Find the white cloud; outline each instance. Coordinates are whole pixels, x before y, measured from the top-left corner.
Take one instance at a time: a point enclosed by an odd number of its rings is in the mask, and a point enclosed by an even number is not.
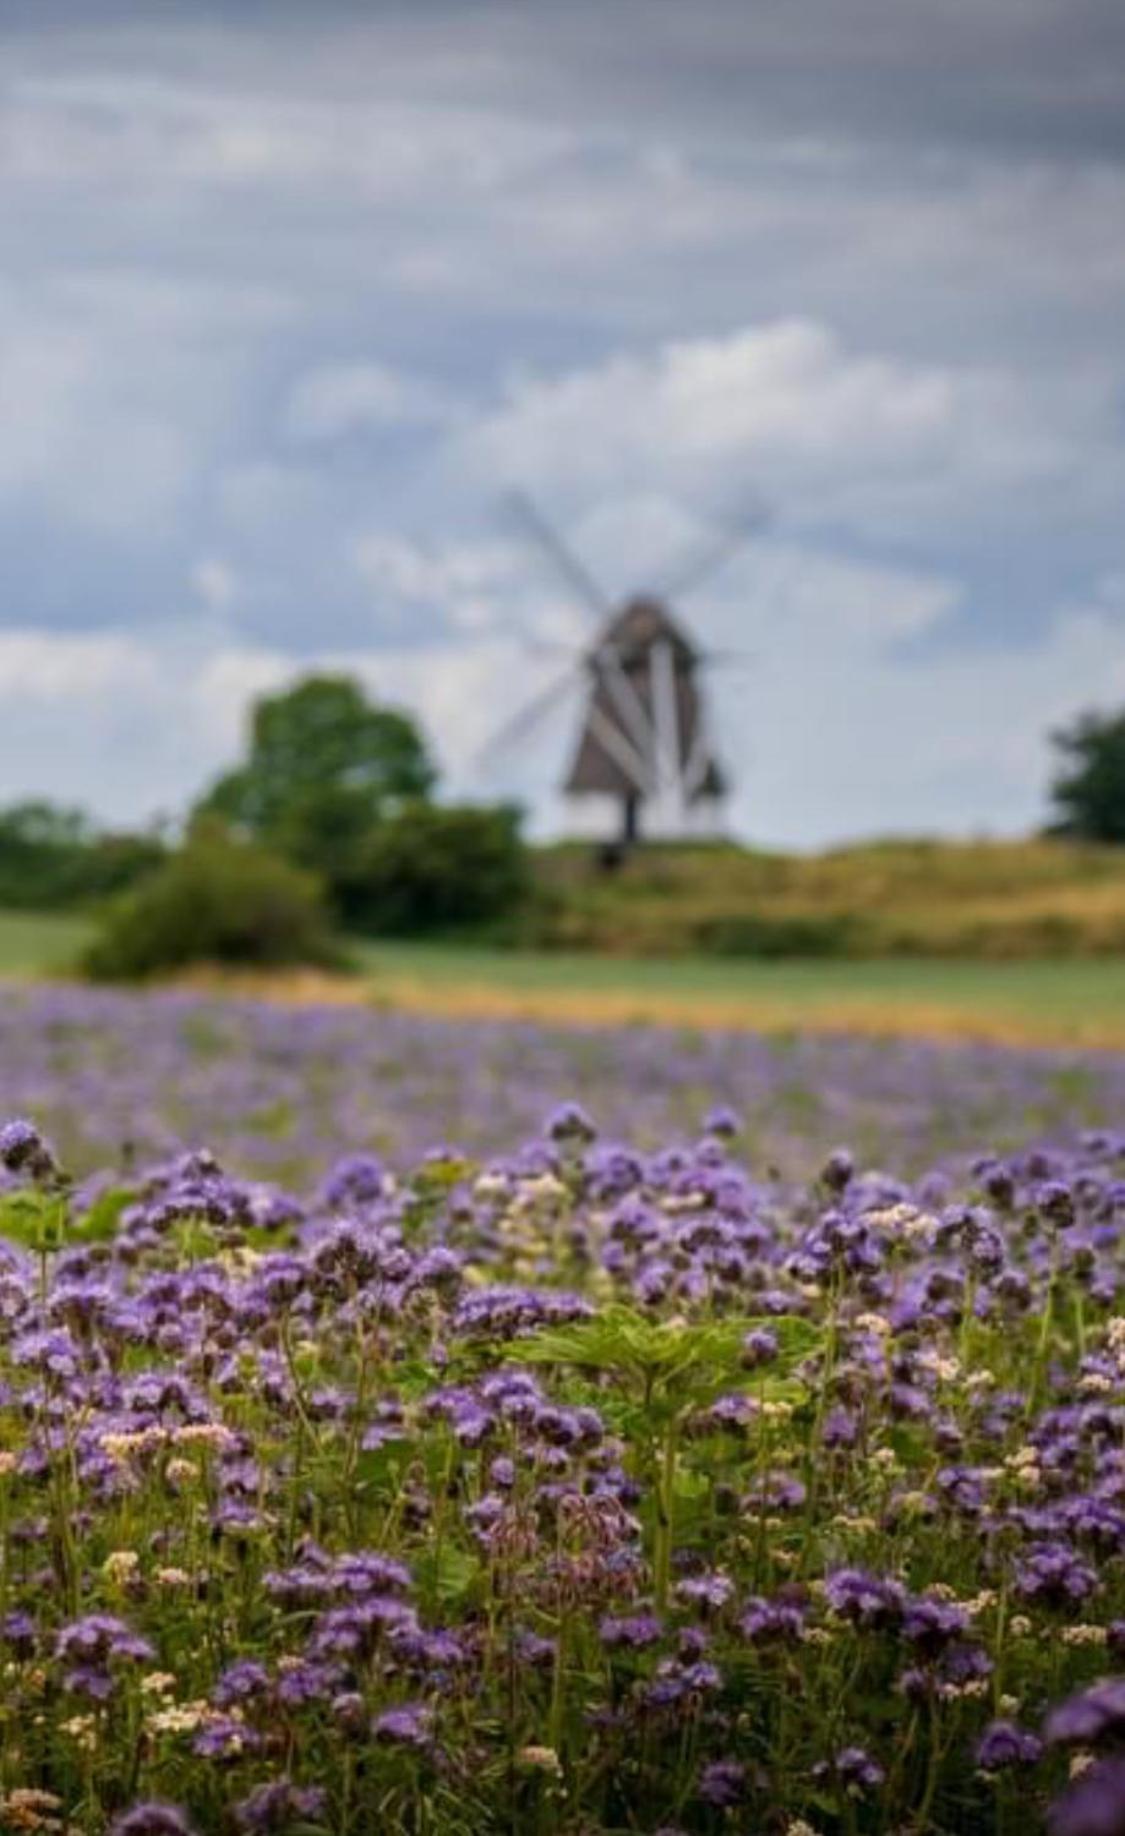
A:
[[[62,635],[31,630],[0,630],[0,699],[10,704],[42,704],[49,707],[107,697],[119,691],[125,700],[152,692],[160,680],[157,655],[130,636],[112,632]]]
[[[506,403],[453,446],[454,462],[470,475],[526,483],[554,502],[657,492],[723,507],[752,488],[790,524],[846,524],[854,533],[901,536],[909,526],[931,529],[954,514],[973,519],[1010,512],[1014,498],[1034,517],[1045,489],[1087,487],[1076,475],[1079,455],[1097,445],[1101,464],[1123,471],[1103,381],[1070,377],[1065,391],[1052,379],[1040,386],[997,367],[920,364],[852,350],[826,325],[806,320],[786,320],[717,337],[675,340],[644,356],[624,353],[594,367],[544,379],[523,377],[510,383]]]
[[[197,563],[192,572],[192,583],[204,608],[209,612],[218,614],[229,610],[237,597],[237,578],[235,572],[227,563],[217,558],[204,558]]]
[[[294,441],[314,443],[369,429],[447,427],[461,417],[461,406],[448,392],[419,377],[396,371],[372,361],[344,365],[326,366],[306,373],[293,387],[284,415],[284,430]]]
[[[152,276],[124,271],[83,278],[65,269],[60,274],[0,291],[0,504],[35,505],[71,523],[142,546],[169,536],[204,468],[229,436],[243,403],[245,355],[281,307],[267,290],[169,285]]]
[[[568,591],[561,591],[554,569],[543,570],[542,560],[517,543],[501,540],[450,542],[430,547],[379,530],[361,535],[354,544],[354,564],[384,616],[389,609],[397,610],[397,624],[404,630],[417,629],[419,614],[426,615],[428,627],[481,634],[502,630],[530,640],[580,645],[590,634],[589,622]]]

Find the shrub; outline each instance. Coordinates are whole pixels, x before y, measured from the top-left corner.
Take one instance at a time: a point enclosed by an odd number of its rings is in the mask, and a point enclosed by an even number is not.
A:
[[[374,827],[360,853],[355,875],[340,891],[341,910],[351,924],[377,934],[396,935],[445,931],[484,924],[514,915],[524,903],[530,881],[527,851],[520,835],[520,812],[513,807],[439,806],[416,801]]]
[[[159,870],[107,909],[102,931],[84,957],[84,970],[96,979],[119,980],[139,979],[199,962],[251,967],[277,967],[310,963],[329,966],[335,958],[319,883],[303,871],[257,847],[214,831],[199,832]]]

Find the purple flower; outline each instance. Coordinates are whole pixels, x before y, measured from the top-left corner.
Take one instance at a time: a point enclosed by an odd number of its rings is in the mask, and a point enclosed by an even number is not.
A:
[[[109,1836],[192,1836],[192,1828],[183,1812],[174,1805],[154,1800],[138,1803],[114,1819]]]
[[[327,1805],[327,1794],[323,1789],[316,1787],[297,1788],[291,1781],[283,1779],[265,1783],[256,1788],[245,1800],[235,1806],[234,1815],[238,1827],[254,1836],[282,1836],[294,1822],[316,1820],[323,1816]]]
[[[110,1695],[112,1688],[111,1668],[118,1663],[136,1663],[150,1661],[154,1655],[152,1647],[121,1620],[106,1614],[90,1614],[63,1627],[56,1637],[55,1656],[72,1667],[64,1677],[66,1688],[102,1701]]]
[[[607,1616],[600,1621],[599,1634],[603,1645],[610,1648],[642,1649],[659,1641],[663,1629],[660,1619],[650,1614],[617,1617]]]
[[[839,1751],[832,1760],[819,1762],[811,1771],[815,1782],[834,1781],[849,1796],[855,1797],[877,1788],[885,1778],[884,1768],[861,1747],[849,1746]]]
[[[905,1593],[900,1583],[853,1569],[836,1570],[826,1577],[825,1590],[829,1604],[836,1613],[863,1628],[891,1627],[898,1624],[903,1612]]]
[[[53,1151],[36,1126],[25,1119],[14,1119],[0,1127],[0,1163],[11,1173],[25,1173],[38,1182],[47,1182],[59,1174],[59,1166]]]
[[[1042,1742],[1033,1734],[1009,1720],[1000,1719],[989,1724],[977,1744],[975,1758],[979,1768],[989,1774],[1017,1767],[1035,1764],[1043,1752]]]
[[[1049,1836],[1125,1836],[1125,1759],[1112,1759],[1098,1763],[1079,1775],[1050,1807],[1048,1821]]]
[[[1094,1569],[1064,1544],[1042,1544],[1033,1548],[1024,1559],[1015,1565],[1014,1574],[1016,1591],[1026,1600],[1041,1600],[1044,1604],[1061,1606],[1070,1605],[1083,1600],[1097,1588],[1098,1578]]]
[[[767,1327],[752,1328],[745,1336],[742,1343],[741,1362],[744,1369],[755,1369],[769,1363],[777,1356],[779,1343],[777,1333]]]
[[[264,1666],[255,1660],[241,1659],[231,1664],[222,1674],[215,1686],[212,1699],[217,1707],[226,1708],[252,1700],[265,1694],[269,1685],[269,1676]]]
[[[558,1106],[548,1118],[545,1131],[550,1139],[562,1142],[588,1143],[596,1138],[596,1126],[586,1112],[578,1103],[571,1101]]]
[[[742,1125],[740,1119],[734,1110],[729,1105],[717,1105],[708,1111],[704,1119],[703,1126],[707,1133],[722,1138],[732,1138],[740,1132]]]
[[[385,1744],[420,1748],[428,1745],[432,1717],[430,1709],[420,1704],[409,1704],[383,1711],[374,1721],[372,1731],[376,1740]]]
[[[729,1576],[716,1572],[687,1578],[676,1585],[675,1591],[676,1597],[681,1603],[707,1610],[717,1611],[727,1604],[734,1592],[734,1585]]]
[[[1062,1181],[1050,1180],[1040,1186],[1035,1195],[1035,1201],[1040,1214],[1057,1229],[1067,1229],[1074,1225],[1076,1216],[1074,1196],[1070,1188]]]
[[[718,1809],[730,1809],[736,1807],[743,1799],[746,1782],[746,1768],[738,1762],[728,1761],[716,1761],[705,1766],[700,1776],[698,1791],[700,1798],[709,1805]]]
[[[821,1180],[828,1191],[838,1195],[843,1193],[854,1178],[855,1172],[854,1158],[848,1149],[841,1147],[832,1151],[825,1162],[821,1172]]]
[[[1108,1735],[1113,1736],[1125,1731],[1125,1677],[1112,1677],[1099,1680],[1087,1689],[1072,1696],[1053,1710],[1046,1722],[1046,1738],[1050,1744],[1093,1744]]]
[[[950,1603],[923,1596],[908,1600],[903,1613],[902,1632],[905,1639],[913,1645],[922,1657],[933,1658],[964,1634],[968,1627],[968,1618],[963,1609]]]
[[[195,1732],[192,1742],[192,1751],[202,1757],[219,1760],[233,1760],[255,1751],[262,1746],[262,1736],[239,1719],[223,1716],[206,1722]]]
[[[785,1601],[769,1601],[756,1597],[749,1600],[739,1622],[739,1628],[743,1636],[752,1644],[763,1644],[782,1641],[795,1642],[800,1638],[805,1622],[805,1612],[802,1606]]]

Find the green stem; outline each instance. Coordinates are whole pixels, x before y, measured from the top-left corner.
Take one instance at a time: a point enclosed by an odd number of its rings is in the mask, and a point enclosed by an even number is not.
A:
[[[676,1462],[677,1458],[676,1427],[674,1422],[669,1426],[665,1439],[656,1496],[657,1510],[656,1534],[654,1544],[654,1594],[657,1610],[666,1610],[669,1594],[674,1532]]]

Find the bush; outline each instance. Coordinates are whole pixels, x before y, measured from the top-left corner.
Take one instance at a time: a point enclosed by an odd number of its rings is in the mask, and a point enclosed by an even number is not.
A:
[[[339,890],[342,912],[350,924],[376,934],[395,935],[442,932],[511,918],[522,906],[531,884],[527,852],[520,835],[520,812],[512,807],[440,806],[418,802],[381,822],[372,830],[358,858],[355,877]]]
[[[336,959],[319,884],[314,878],[262,849],[215,832],[196,833],[183,848],[140,885],[108,908],[102,931],[84,957],[83,968],[95,979],[132,981],[201,962],[246,967],[280,967],[301,964],[332,965]]]

